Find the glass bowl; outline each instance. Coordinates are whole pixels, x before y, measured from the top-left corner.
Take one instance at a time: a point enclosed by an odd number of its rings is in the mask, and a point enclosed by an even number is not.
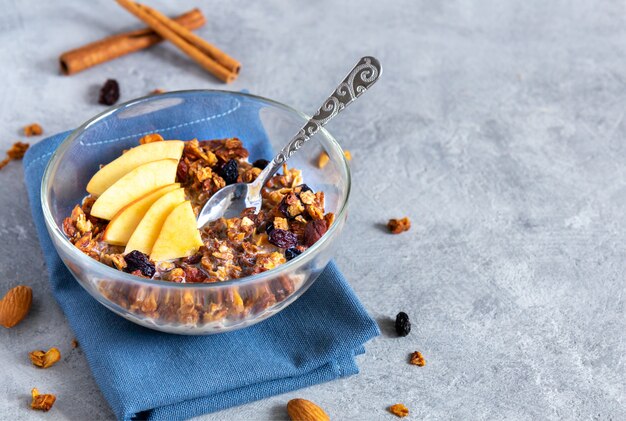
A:
[[[279,150],[310,117],[287,106],[268,99],[243,93],[209,90],[171,92],[137,99],[108,110],[90,120],[70,134],[53,155],[43,175],[41,196],[46,225],[59,256],[76,279],[93,297],[110,310],[135,323],[153,329],[170,333],[200,335],[230,331],[255,324],[280,311],[293,302],[311,286],[332,257],[335,243],[345,223],[350,187],[350,174],[348,164],[338,143],[326,130],[322,130],[289,160],[289,167],[301,169],[305,183],[315,190],[324,190],[326,211],[335,213],[335,220],[323,237],[299,256],[274,269],[253,276],[222,282],[199,284],[182,284],[142,278],[114,269],[85,255],[69,241],[62,229],[63,221],[86,195],[85,186],[98,167],[120,155],[123,150],[137,145],[140,137],[148,133],[157,132],[167,139],[206,139],[238,137],[251,152],[250,161],[271,156],[260,156],[262,148],[255,146],[265,135],[274,151]],[[324,150],[331,158],[323,170],[317,167],[317,156]]]

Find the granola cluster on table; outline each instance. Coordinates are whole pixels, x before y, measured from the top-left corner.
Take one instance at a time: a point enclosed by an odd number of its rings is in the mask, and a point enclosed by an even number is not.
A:
[[[194,255],[169,261],[151,262],[144,253],[124,254],[124,247],[109,244],[103,240],[103,234],[109,222],[92,216],[90,212],[95,200],[91,195],[86,197],[81,205],[76,206],[63,223],[63,228],[70,241],[84,253],[105,264],[138,276],[181,283],[209,283],[244,277],[272,269],[300,254],[319,239],[333,222],[334,214],[324,212],[324,192],[315,192],[303,183],[301,171],[283,166],[282,174],[275,175],[262,191],[263,201],[262,210],[256,215],[252,209],[245,210],[239,217],[214,221],[201,230],[203,246]],[[247,159],[249,154],[238,138],[199,141],[195,139],[185,143],[182,156],[178,164],[176,180],[183,187],[196,215],[212,194],[226,185],[238,182],[252,182],[268,162],[261,159],[250,164]],[[159,135],[150,135],[143,138],[140,143],[163,140]]]

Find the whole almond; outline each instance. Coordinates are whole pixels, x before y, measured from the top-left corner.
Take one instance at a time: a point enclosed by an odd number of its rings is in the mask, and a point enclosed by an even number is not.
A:
[[[318,406],[312,402],[304,399],[291,399],[287,405],[287,411],[289,416],[292,421],[329,421],[330,419],[328,415]]]
[[[18,324],[28,313],[30,309],[32,301],[32,289],[29,287],[20,285],[10,289],[0,302],[0,325],[10,328]]]

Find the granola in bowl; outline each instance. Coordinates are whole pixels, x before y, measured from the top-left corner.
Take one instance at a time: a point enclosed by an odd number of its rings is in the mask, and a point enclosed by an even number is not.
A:
[[[107,241],[106,232],[115,217],[110,220],[94,216],[91,211],[99,197],[90,193],[63,222],[63,229],[69,240],[80,250],[92,258],[117,269],[141,277],[181,283],[209,283],[241,278],[270,270],[296,257],[318,240],[333,222],[334,214],[324,210],[324,192],[315,192],[305,184],[300,169],[289,169],[285,165],[281,174],[275,175],[263,189],[263,207],[257,215],[252,208],[244,210],[239,217],[215,220],[200,230],[201,246],[192,254],[173,259],[153,260],[146,251],[130,250],[122,244]],[[248,163],[249,154],[238,138],[199,141],[195,139],[185,142],[181,157],[177,164],[175,182],[179,184],[195,215],[212,195],[226,185],[238,182],[253,182],[268,162],[263,160]],[[166,142],[158,135],[152,134],[139,139],[141,145],[154,142]]]

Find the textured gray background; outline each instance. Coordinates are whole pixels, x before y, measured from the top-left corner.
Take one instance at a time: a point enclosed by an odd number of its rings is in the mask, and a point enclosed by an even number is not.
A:
[[[239,58],[244,66],[240,78],[228,89],[246,89],[311,112],[358,57],[369,53],[380,58],[386,71],[378,85],[329,128],[353,155],[354,185],[350,217],[336,259],[364,304],[381,325],[384,334],[368,344],[359,375],[201,417],[206,420],[285,419],[284,404],[294,396],[318,401],[334,419],[394,419],[384,409],[395,402],[406,402],[414,419],[626,419],[624,232],[626,228],[626,120],[626,4],[620,1],[354,1],[170,2],[149,2],[170,14],[200,5],[209,22],[199,33]],[[74,127],[104,108],[95,103],[97,88],[109,76],[120,80],[124,101],[156,89],[225,88],[170,46],[162,45],[67,78],[59,75],[56,59],[61,51],[136,25],[135,19],[110,1],[84,2],[0,1],[0,146],[3,151],[18,137],[20,126],[38,120],[48,134]],[[12,163],[0,172],[0,291],[20,282],[36,287],[31,316],[13,330],[0,329],[0,419],[108,419],[113,416],[92,379],[81,349],[69,350],[72,334],[48,288],[47,276],[27,206],[21,163]],[[59,365],[44,371],[31,367],[26,352],[57,345],[65,357]],[[58,394],[58,402],[48,415],[27,409],[32,386]],[[415,327],[408,338],[394,338],[388,322],[400,309],[411,314]],[[388,218],[410,215],[414,227],[407,233],[392,237],[381,226]],[[426,368],[407,365],[408,352],[418,349],[427,357]]]

